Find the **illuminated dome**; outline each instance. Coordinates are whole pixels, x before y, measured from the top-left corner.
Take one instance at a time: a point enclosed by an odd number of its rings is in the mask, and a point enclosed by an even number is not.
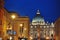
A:
[[[33,17],[32,23],[43,23],[44,22],[44,18],[40,15],[40,13],[38,9],[35,17],[34,19]]]

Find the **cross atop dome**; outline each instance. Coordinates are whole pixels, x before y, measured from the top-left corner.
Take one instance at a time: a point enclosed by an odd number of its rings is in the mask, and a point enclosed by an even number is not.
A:
[[[40,12],[41,11],[37,10],[37,14],[40,14]]]

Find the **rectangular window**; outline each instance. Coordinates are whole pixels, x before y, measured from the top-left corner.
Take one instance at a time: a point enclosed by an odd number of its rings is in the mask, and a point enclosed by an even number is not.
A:
[[[12,33],[13,35],[12,30],[7,30],[7,34],[8,34],[12,35]]]
[[[20,25],[20,33],[23,33],[24,28],[24,24],[22,22]]]
[[[23,27],[20,27],[20,33],[23,33]]]

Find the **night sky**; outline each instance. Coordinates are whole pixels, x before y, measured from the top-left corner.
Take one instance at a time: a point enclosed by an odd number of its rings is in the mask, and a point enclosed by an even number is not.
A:
[[[30,20],[31,20],[35,17],[36,13],[36,12],[39,8],[41,15],[42,16],[43,16],[45,20],[46,21],[50,22],[54,22],[59,16],[60,18],[60,0],[5,0],[5,6],[4,6],[8,11],[12,11],[16,12],[21,16],[29,16]]]

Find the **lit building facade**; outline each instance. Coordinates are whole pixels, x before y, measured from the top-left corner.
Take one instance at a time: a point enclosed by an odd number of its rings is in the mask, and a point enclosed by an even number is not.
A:
[[[11,12],[13,13],[7,11],[5,8],[4,14],[5,12],[5,17],[4,15],[5,19],[6,23],[5,21],[5,27],[3,27],[4,32],[3,30],[4,34],[3,36],[5,37],[2,39],[6,40],[10,40],[11,37],[9,36],[13,35],[13,29],[12,31],[13,28],[12,21],[13,23],[12,18],[11,16],[14,15],[12,14],[17,15],[15,12]]]
[[[60,40],[60,18],[58,18],[55,22],[55,30],[56,36],[56,40]]]
[[[29,18],[27,17],[18,17],[15,21],[15,25],[14,29],[16,32],[16,36],[14,36],[15,40],[29,40]]]
[[[54,37],[55,34],[54,25],[53,23],[49,23],[44,21],[44,19],[40,14],[39,10],[38,9],[35,17],[34,19],[33,17],[32,23],[30,25],[30,40],[41,40],[48,39],[52,39],[52,35]]]
[[[23,17],[22,17],[18,15],[16,15],[18,14],[14,12],[13,12],[6,13],[6,17],[5,15],[6,19],[6,27],[3,29],[5,29],[4,34],[4,40],[28,40],[29,38],[29,18],[25,16]]]
[[[5,25],[6,21],[4,16],[5,12],[4,14],[4,7],[3,9],[4,5],[4,0],[0,0],[0,40],[3,40],[4,36],[3,37],[4,33],[4,29],[3,31],[4,28],[3,28]]]
[[[13,12],[9,12],[5,9],[4,8],[4,0],[0,0],[0,40],[29,40],[29,17],[24,17],[26,16],[22,17],[18,15],[16,14],[18,13]]]

